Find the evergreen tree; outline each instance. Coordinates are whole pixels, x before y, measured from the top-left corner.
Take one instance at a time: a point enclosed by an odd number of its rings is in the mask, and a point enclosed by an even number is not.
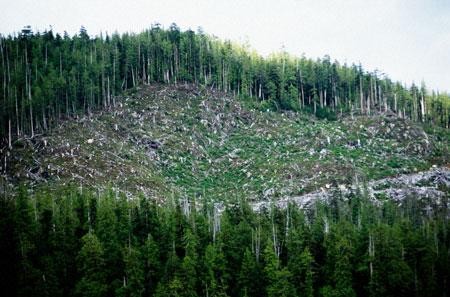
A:
[[[224,255],[220,249],[217,245],[208,244],[205,251],[204,262],[205,270],[204,274],[203,279],[204,294],[211,296],[226,296],[227,284],[226,280],[228,279],[226,269],[226,263]]]
[[[143,251],[145,278],[145,284],[146,296],[151,295],[155,291],[157,283],[158,283],[161,272],[160,252],[158,245],[154,240],[150,233],[143,247]]]
[[[21,188],[12,199],[0,201],[0,212],[4,215],[0,225],[2,239],[11,240],[0,243],[2,263],[7,263],[2,272],[11,283],[6,285],[18,296],[236,296],[260,296],[445,296],[449,277],[449,251],[447,210],[438,208],[431,214],[423,215],[419,202],[406,201],[399,206],[389,201],[379,206],[366,199],[360,199],[357,205],[340,200],[338,215],[330,210],[331,201],[319,203],[311,209],[274,210],[270,213],[263,212],[256,214],[244,204],[232,206],[222,214],[221,227],[215,242],[205,226],[208,219],[207,212],[193,212],[185,214],[171,204],[167,205],[139,204],[143,209],[136,210],[137,200],[117,201],[110,192],[95,198],[89,192],[68,188],[56,193],[40,189],[32,196]],[[258,257],[259,238],[254,236],[255,227],[266,240],[262,257]],[[114,258],[106,254],[106,245],[113,253],[119,247],[118,265],[110,266]],[[160,235],[167,234],[168,239],[156,240],[150,233],[136,232],[140,227]],[[147,214],[157,223],[153,226],[146,225]],[[135,211],[142,214],[142,223],[136,224]],[[90,224],[92,229],[81,237],[81,231],[89,229]]]
[[[295,288],[292,284],[292,275],[287,268],[281,268],[280,262],[275,253],[273,249],[273,244],[269,241],[266,245],[264,252],[264,258],[265,264],[264,271],[268,282],[267,289],[267,297],[278,297],[297,296]]]
[[[255,255],[251,253],[248,247],[245,251],[238,281],[241,292],[240,291],[240,296],[261,296],[265,295],[263,283],[264,279],[261,278],[262,272],[258,263],[257,264]]]
[[[327,238],[327,266],[329,270],[328,272],[332,286],[332,296],[356,296],[353,287],[353,277],[352,273],[353,269],[352,264],[353,251],[352,240],[352,228],[347,221],[340,221],[334,228],[330,235]]]
[[[144,272],[142,260],[139,251],[134,248],[130,246],[131,247],[126,248],[123,253],[125,266],[125,273],[123,286],[117,290],[117,295],[120,296],[139,297],[143,296],[144,290]]]
[[[359,65],[342,65],[328,56],[316,60],[294,57],[284,52],[264,58],[249,50],[247,46],[219,40],[202,32],[182,31],[173,23],[167,31],[157,24],[138,34],[116,34],[91,38],[84,27],[72,38],[67,33],[62,37],[50,31],[34,34],[29,30],[18,36],[0,36],[0,82],[2,91],[0,95],[0,141],[11,150],[15,139],[23,135],[34,136],[37,131],[46,131],[66,117],[89,113],[97,109],[115,106],[115,96],[142,83],[199,83],[245,97],[252,97],[260,101],[263,109],[309,111],[322,118],[335,119],[337,114],[342,111],[351,113],[372,114],[375,109],[381,112],[391,111],[401,117],[420,122],[450,128],[450,98],[448,94],[431,92],[424,85],[407,87],[386,77],[381,77],[378,72],[367,72]]]
[[[17,238],[17,222],[15,219],[15,213],[14,200],[0,194],[0,267],[3,267],[0,270],[0,295],[5,296],[9,294],[13,295],[17,295],[18,273],[19,267],[18,263],[20,263],[19,252]]]
[[[96,231],[95,233],[100,241],[104,250],[104,260],[107,273],[106,275],[108,283],[112,283],[109,289],[111,294],[117,289],[121,287],[123,282],[123,264],[120,247],[127,244],[127,242],[120,242],[118,237],[122,231],[118,227],[117,216],[115,211],[120,211],[115,208],[115,204],[111,194],[102,196],[98,205],[96,227]]]
[[[82,239],[83,244],[77,258],[78,265],[81,276],[81,278],[76,285],[75,291],[78,296],[89,297],[98,297],[105,296],[107,289],[105,273],[104,256],[103,248],[97,237],[92,233],[87,233]]]
[[[292,267],[290,271],[295,271],[298,273],[293,275],[296,281],[294,282],[297,286],[297,290],[298,296],[310,297],[314,297],[313,278],[314,277],[313,270],[313,262],[314,260],[311,253],[310,253],[308,248],[305,248],[301,254],[297,255],[298,259],[297,261],[293,261],[289,267]],[[296,262],[297,263],[297,267],[294,266]]]

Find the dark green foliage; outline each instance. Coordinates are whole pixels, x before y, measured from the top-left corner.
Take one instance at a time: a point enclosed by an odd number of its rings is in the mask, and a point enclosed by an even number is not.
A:
[[[320,107],[316,109],[316,113],[315,114],[317,118],[322,119],[326,119],[330,121],[334,121],[337,120],[337,116],[335,112],[332,110],[328,108],[320,108]]]
[[[292,254],[289,258],[288,263],[288,267],[292,274],[293,283],[296,287],[298,297],[299,296],[310,297],[314,296],[314,291],[313,286],[314,276],[313,267],[314,263],[314,259],[307,246],[302,252],[299,251],[302,245],[298,246],[294,245],[290,251]]]
[[[118,289],[116,294],[119,296],[140,297],[143,296],[144,290],[144,266],[142,262],[142,257],[138,250],[131,247],[127,247],[123,252],[123,256],[125,265],[124,273],[125,271],[125,276],[123,286],[119,289]]]
[[[206,248],[205,253],[203,260],[204,269],[203,284],[203,290],[207,296],[224,296],[227,288],[227,281],[229,277],[226,267],[227,263],[219,245],[209,244]]]
[[[10,197],[0,197],[0,265],[0,295],[5,296],[9,294],[13,295],[17,294],[18,276],[18,270],[20,266],[18,265],[19,259],[19,251],[17,233],[17,226],[16,222],[14,200]]]
[[[227,41],[221,41],[202,32],[196,33],[190,30],[182,32],[174,23],[167,31],[156,25],[138,34],[108,35],[91,38],[84,27],[77,36],[54,34],[51,30],[35,34],[31,33],[17,36],[0,36],[0,134],[1,143],[5,144],[24,135],[30,135],[50,129],[63,118],[89,114],[95,109],[115,107],[115,96],[126,90],[132,90],[141,83],[151,84],[155,82],[174,83],[191,82],[256,99],[264,110],[302,110],[314,113],[317,117],[333,120],[342,112],[370,114],[390,111],[413,120],[449,127],[450,98],[447,94],[428,93],[424,85],[419,88],[413,84],[409,89],[375,72],[364,72],[361,66],[341,64],[336,61],[332,62],[328,56],[315,60],[293,57],[284,52],[272,55],[265,59],[244,47]]]
[[[107,289],[107,285],[105,275],[106,270],[104,264],[104,252],[101,244],[96,235],[92,233],[88,233],[81,239],[83,244],[77,258],[79,272],[81,277],[75,288],[76,295],[86,297],[98,297],[105,296]]]
[[[160,277],[161,271],[160,255],[159,246],[155,241],[151,235],[149,234],[142,248],[143,252],[142,252],[144,264],[145,280],[145,289],[146,295],[149,295],[155,291],[158,282]]]
[[[120,238],[123,232],[128,230],[123,228],[119,228],[118,217],[123,215],[123,211],[120,207],[119,201],[115,200],[111,195],[106,195],[99,200],[98,206],[95,232],[103,247],[104,251],[104,258],[106,269],[106,280],[113,285],[109,293],[113,292],[121,286],[123,281],[122,276],[120,272],[123,268],[122,247],[129,244],[125,238]]]
[[[267,283],[267,297],[279,297],[296,296],[295,289],[292,283],[292,275],[290,271],[285,267],[281,267],[281,264],[275,252],[273,242],[268,241],[265,248],[264,253],[264,260],[265,264],[264,271],[266,277]]]
[[[410,201],[400,206],[386,200],[378,207],[364,197],[352,197],[351,201],[343,201],[339,197],[326,203],[318,203],[310,210],[300,210],[291,205],[287,209],[256,213],[244,202],[229,206],[221,213],[220,227],[213,239],[213,223],[208,206],[184,214],[178,202],[158,206],[145,199],[127,200],[111,192],[99,195],[69,189],[60,191],[61,195],[40,191],[32,196],[20,189],[13,200],[4,197],[1,201],[1,250],[2,274],[9,283],[4,283],[5,289],[17,296],[256,296],[446,296],[449,280],[449,260],[448,211],[437,207],[425,217],[417,207],[421,205]],[[91,219],[93,204],[96,210],[95,223],[90,227],[85,226]]]
[[[262,292],[264,280],[262,273],[261,264],[257,262],[256,255],[252,253],[249,249],[245,250],[239,277],[238,282],[241,292],[239,296],[261,296],[265,293]]]

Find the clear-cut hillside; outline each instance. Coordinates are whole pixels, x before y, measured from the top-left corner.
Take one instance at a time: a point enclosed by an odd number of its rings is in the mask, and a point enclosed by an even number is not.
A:
[[[14,143],[12,151],[2,150],[2,182],[7,189],[23,183],[37,187],[55,188],[64,184],[87,187],[105,188],[112,187],[132,196],[142,192],[156,199],[164,199],[175,193],[198,199],[205,197],[219,201],[243,197],[254,201],[276,197],[297,196],[323,189],[345,187],[355,183],[428,170],[432,165],[449,166],[449,132],[443,128],[424,129],[419,125],[397,117],[393,114],[375,114],[371,116],[343,116],[337,121],[319,120],[309,115],[290,112],[263,111],[260,104],[253,101],[234,99],[231,95],[190,85],[144,85],[118,99],[115,108],[76,119],[68,119],[63,124],[44,135],[38,135],[31,139],[20,139]]]

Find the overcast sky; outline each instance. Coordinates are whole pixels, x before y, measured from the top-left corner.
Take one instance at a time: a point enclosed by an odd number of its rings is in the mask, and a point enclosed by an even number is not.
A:
[[[322,57],[327,54],[343,63],[360,63],[368,70],[379,70],[387,74],[393,79],[409,84],[415,81],[418,85],[423,79],[428,87],[442,91],[450,91],[450,0],[266,0],[128,0],[78,0],[74,1],[62,0],[0,0],[0,33],[7,34],[19,31],[23,26],[29,24],[35,30],[42,31],[51,27],[57,32],[67,31],[71,35],[79,31],[81,25],[85,26],[89,34],[118,31],[138,32],[157,22],[167,28],[173,21],[183,29],[203,27],[204,31],[222,38],[243,42],[248,41],[251,46],[263,55],[279,50],[284,46],[287,51],[295,55],[313,58]]]

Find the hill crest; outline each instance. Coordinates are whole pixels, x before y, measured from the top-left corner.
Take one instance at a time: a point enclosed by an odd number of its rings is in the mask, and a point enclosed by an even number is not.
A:
[[[2,167],[4,183],[11,187],[21,182],[34,186],[71,184],[77,186],[106,188],[111,187],[133,196],[141,192],[156,199],[165,199],[174,192],[191,197],[207,197],[214,200],[227,200],[231,196],[243,196],[255,201],[272,197],[295,196],[319,190],[330,185],[350,185],[357,179],[364,181],[425,170],[434,164],[448,164],[448,140],[438,134],[428,133],[419,125],[390,113],[367,116],[345,116],[337,121],[320,120],[306,113],[265,111],[262,103],[251,99],[239,100],[223,92],[190,84],[169,85],[154,84],[138,86],[134,91],[116,98],[116,107],[76,119],[69,119],[48,133],[20,139],[14,143],[13,148]]]

